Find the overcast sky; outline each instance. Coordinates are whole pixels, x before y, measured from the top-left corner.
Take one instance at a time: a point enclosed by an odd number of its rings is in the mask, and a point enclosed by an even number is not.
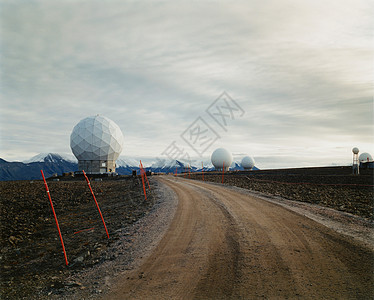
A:
[[[161,156],[172,142],[191,157],[201,153],[207,158],[215,148],[223,146],[239,157],[244,154],[254,156],[260,167],[312,166],[351,163],[351,147],[358,146],[361,151],[374,153],[373,128],[373,0],[330,0],[181,1],[8,1],[0,0],[1,139],[0,157],[10,161],[26,159],[41,152],[70,153],[70,134],[74,126],[85,117],[98,114],[108,117],[119,125],[125,138],[124,156]],[[218,137],[207,150],[195,152],[181,135],[193,127],[197,119]],[[222,127],[208,110],[218,109],[221,98],[215,101],[223,92],[227,93],[226,99],[233,109],[225,114],[226,125]]]

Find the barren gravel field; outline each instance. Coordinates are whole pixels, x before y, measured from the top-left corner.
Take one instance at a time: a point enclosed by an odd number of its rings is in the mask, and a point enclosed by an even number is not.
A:
[[[230,172],[224,174],[224,184],[243,188],[260,192],[265,194],[277,196],[287,199],[316,204],[332,208],[367,218],[373,219],[374,207],[374,178],[373,169],[361,169],[361,176],[353,176],[351,167],[328,167],[324,168],[306,168],[275,170],[254,171],[242,172]],[[222,173],[214,173],[210,172],[204,174],[204,180],[218,183],[222,183]],[[189,175],[185,174],[187,178],[202,180],[202,173],[193,173]]]
[[[108,239],[97,209],[86,182],[82,178],[72,181],[48,182],[50,191],[62,233],[69,262],[68,268],[66,266],[55,222],[43,182],[39,181],[24,181],[0,182],[1,198],[1,250],[0,254],[1,268],[1,299],[20,299],[39,298],[43,295],[61,294],[72,288],[80,288],[79,283],[68,281],[68,277],[109,260],[113,260],[118,253],[112,253],[108,250],[121,237],[121,233],[135,223],[153,208],[155,201],[154,193],[148,193],[148,201],[144,200],[141,182],[138,178],[129,178],[118,180],[110,180],[98,182],[92,180],[92,186],[104,217],[110,235]],[[131,235],[125,238],[131,239]]]
[[[374,295],[373,262],[373,249],[356,240],[341,234],[306,217],[276,204],[246,193],[222,186],[169,176],[158,179],[175,193],[179,201],[175,216],[163,238],[149,256],[143,259],[139,267],[125,272],[115,280],[111,290],[104,299],[255,299],[259,298],[284,299],[369,299]]]
[[[203,299],[306,298],[369,299],[373,296],[373,173],[368,171],[359,177],[349,175],[347,168],[333,168],[334,174],[327,168],[280,170],[225,174],[225,185],[221,184],[221,174],[204,174],[204,180],[216,181],[210,184],[171,176],[156,176],[151,179],[151,191],[147,191],[148,201],[144,201],[141,183],[138,178],[125,178],[91,183],[111,235],[108,240],[88,187],[83,180],[48,182],[64,239],[70,266],[65,266],[61,247],[48,199],[42,181],[0,182],[1,196],[1,299],[112,299],[199,298]],[[202,174],[190,174],[191,178],[202,180]]]

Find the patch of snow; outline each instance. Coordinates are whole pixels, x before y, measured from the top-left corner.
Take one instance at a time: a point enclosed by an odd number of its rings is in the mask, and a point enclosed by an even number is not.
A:
[[[180,167],[180,164],[175,160],[161,159],[159,159],[155,161],[151,166],[152,169],[163,168],[167,168]]]
[[[64,154],[59,154],[61,158],[69,162],[76,163],[78,163],[78,161],[74,155],[70,153],[69,154],[67,153],[62,153]]]
[[[72,156],[74,155],[63,154],[63,155],[55,153],[41,153],[27,160],[23,161],[23,163],[27,163],[25,164],[36,162],[57,162],[61,160],[63,160],[74,163],[77,163],[77,160]]]
[[[117,167],[132,168],[138,168],[141,160],[144,168],[158,169],[183,168],[184,165],[187,166],[186,162],[177,160],[164,158],[155,158],[147,157],[143,158],[139,157],[135,157],[121,156],[116,162]],[[73,163],[77,163],[77,159],[71,154],[66,153],[62,154],[54,153],[41,153],[27,160],[23,161],[24,163],[43,162],[57,162],[63,160]],[[214,170],[214,166],[211,162],[210,158],[204,158],[202,159],[191,159],[191,168],[197,171],[201,171],[203,163],[204,170]],[[232,163],[231,168],[234,169],[241,169],[241,161],[236,160]]]
[[[116,163],[117,167],[136,167],[138,168],[140,163],[139,161],[133,158],[127,157],[121,157],[116,160]],[[144,164],[143,165],[144,167]]]

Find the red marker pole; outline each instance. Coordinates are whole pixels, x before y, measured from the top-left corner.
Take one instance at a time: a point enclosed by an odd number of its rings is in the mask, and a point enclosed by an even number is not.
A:
[[[43,172],[41,169],[41,172],[44,183],[46,189],[53,213],[58,231],[64,254],[64,258],[65,258],[66,265],[68,265],[68,261],[62,236],[59,225],[58,221],[54,208],[53,203],[51,198],[49,189]]]
[[[150,191],[150,186],[149,182],[147,178],[146,172],[143,167],[141,160],[140,159],[140,163],[142,170],[143,168],[144,175],[149,188]]]
[[[143,172],[144,172],[142,168],[140,168],[140,172],[142,181],[144,196],[145,196],[145,200],[147,200],[145,185],[143,175],[144,177]]]
[[[175,174],[175,178],[177,175],[177,169],[176,167]]]
[[[203,161],[202,163],[202,179],[204,182],[204,174],[203,165]]]
[[[188,167],[188,178],[190,178],[190,164]]]
[[[94,200],[96,205],[102,221],[108,238],[109,240],[109,235],[104,219],[100,209],[97,201],[93,191],[91,187],[90,181],[89,180],[84,170],[82,170],[88,185]]]
[[[223,165],[222,176],[222,185],[224,182],[224,172],[225,166],[223,161]]]

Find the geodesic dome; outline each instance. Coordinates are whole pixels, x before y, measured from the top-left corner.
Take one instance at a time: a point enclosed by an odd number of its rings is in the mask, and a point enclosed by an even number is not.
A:
[[[74,128],[70,137],[70,145],[73,153],[78,160],[89,160],[87,161],[102,160],[109,161],[116,160],[120,154],[123,148],[124,137],[118,125],[111,120],[98,114],[97,116],[92,116],[81,120]]]
[[[371,162],[373,161],[372,156],[368,153],[364,152],[366,153],[362,153],[359,157],[359,161],[362,163]]]
[[[231,166],[233,159],[232,154],[225,149],[223,148],[218,148],[212,153],[211,157],[211,161],[215,168],[218,169],[222,169],[224,165],[225,169],[227,169]]]
[[[241,162],[241,166],[245,169],[249,169],[249,170],[253,168],[255,166],[255,162],[253,158],[248,156],[247,156],[243,157],[243,158]]]

